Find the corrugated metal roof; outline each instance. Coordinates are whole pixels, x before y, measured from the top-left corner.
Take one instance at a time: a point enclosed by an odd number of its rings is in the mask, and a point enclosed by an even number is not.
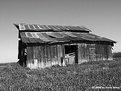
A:
[[[21,32],[20,35],[21,38],[24,43],[51,43],[49,44],[53,43],[64,42],[79,41],[86,41],[101,42],[99,41],[108,42],[115,43],[115,41],[102,37],[89,33],[85,33],[71,32]]]
[[[33,24],[29,24],[21,23],[19,24],[15,24],[15,25],[18,29],[20,31],[30,31],[28,32],[35,31],[43,32],[48,31],[56,31],[54,32],[61,31],[65,31],[78,32],[88,32],[92,31],[84,27],[76,26],[67,26],[53,25],[45,25]]]

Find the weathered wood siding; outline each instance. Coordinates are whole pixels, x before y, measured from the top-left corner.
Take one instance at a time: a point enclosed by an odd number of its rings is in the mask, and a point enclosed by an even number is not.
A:
[[[79,64],[84,62],[91,61],[107,60],[112,60],[112,46],[111,45],[103,44],[91,44],[81,43],[83,44],[78,44],[78,56]]]
[[[71,64],[75,63],[75,58],[70,59],[66,59],[65,56],[65,49],[64,44],[60,45],[47,45],[37,46],[33,46],[27,47],[27,63],[26,61],[27,67],[32,68],[41,68],[50,67],[50,66],[58,64],[58,65],[62,65]],[[112,47],[111,45],[101,44],[91,44],[81,43],[77,43],[79,44],[75,44],[77,45],[78,55],[74,55],[78,57],[78,59],[77,59],[79,64],[84,62],[91,61],[107,60],[111,60],[112,58],[112,53],[111,49]]]
[[[103,44],[96,44],[95,49],[96,56],[96,60],[112,60],[112,46],[111,45]]]
[[[83,44],[78,44],[78,56],[79,64],[83,62],[89,61],[93,61],[91,60],[95,61],[95,44],[89,44],[81,43]]]
[[[43,68],[58,64],[61,65],[62,50],[62,49],[61,45],[54,45],[48,46],[50,45],[45,45],[43,46],[35,46],[27,47],[27,67],[31,68],[35,68],[40,67],[38,68]]]

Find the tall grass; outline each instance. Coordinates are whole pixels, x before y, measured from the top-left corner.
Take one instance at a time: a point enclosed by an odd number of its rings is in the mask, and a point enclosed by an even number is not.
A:
[[[96,62],[96,61],[94,62],[90,62],[81,64],[69,65],[62,67],[64,66],[54,66],[49,68],[41,69],[34,69],[32,70],[27,68],[21,67],[18,63],[8,64],[3,67],[0,67],[0,91],[84,91],[88,88],[90,88],[93,86],[121,86],[121,62],[119,61],[100,61]]]

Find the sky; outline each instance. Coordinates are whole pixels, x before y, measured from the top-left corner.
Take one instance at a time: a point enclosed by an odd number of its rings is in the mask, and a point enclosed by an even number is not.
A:
[[[16,62],[18,61],[17,57],[18,53],[18,31],[14,25],[12,24],[19,23],[35,24],[48,25],[74,25],[83,26],[92,30],[92,33],[104,37],[111,39],[117,42],[114,46],[113,48],[113,52],[121,52],[121,38],[120,40],[121,34],[121,0],[0,0],[0,63],[11,62]]]

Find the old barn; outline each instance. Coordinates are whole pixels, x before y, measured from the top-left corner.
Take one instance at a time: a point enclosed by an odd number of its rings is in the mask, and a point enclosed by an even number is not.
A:
[[[83,62],[91,61],[108,60],[112,60],[112,48],[114,44],[116,42],[107,38],[101,37],[91,33],[91,30],[88,29],[84,27],[76,26],[67,26],[51,25],[47,25],[31,24],[27,24],[21,23],[23,24],[15,24],[15,25],[19,31],[19,35],[18,54],[19,63],[24,66],[26,67],[33,68],[43,68],[48,67],[54,65],[64,65],[77,63],[79,64]]]

